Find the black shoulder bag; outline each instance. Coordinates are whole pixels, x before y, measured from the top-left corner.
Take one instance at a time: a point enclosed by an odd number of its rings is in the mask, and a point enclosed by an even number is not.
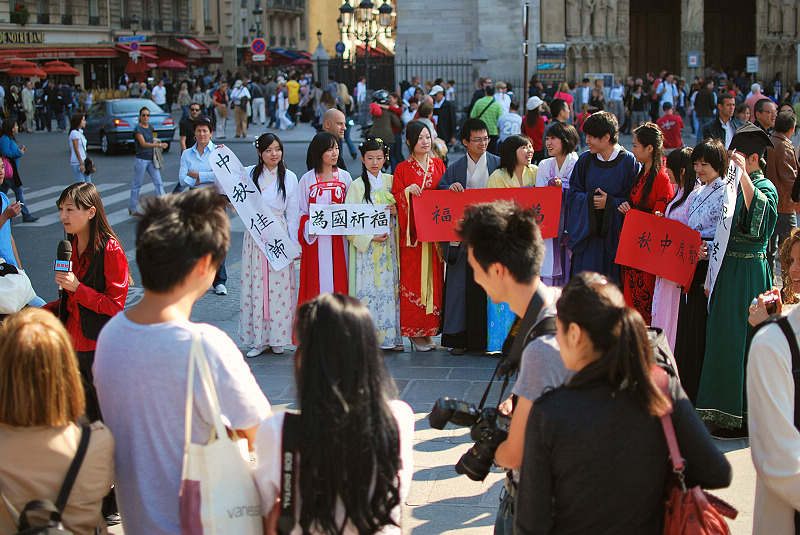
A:
[[[88,448],[91,432],[90,426],[83,426],[79,445],[75,456],[70,466],[55,503],[50,500],[33,500],[26,505],[15,522],[20,531],[15,535],[70,535],[74,532],[65,529],[62,523],[62,514]],[[31,527],[28,514],[34,511],[42,511],[49,512],[50,516],[46,525],[38,527]],[[12,508],[9,502],[1,495],[13,518],[16,512]]]
[[[296,511],[296,495],[295,490],[297,482],[297,463],[299,447],[298,439],[300,414],[285,412],[282,434],[281,477],[280,510],[277,530],[280,535],[289,535],[294,528],[296,521],[295,515]]]

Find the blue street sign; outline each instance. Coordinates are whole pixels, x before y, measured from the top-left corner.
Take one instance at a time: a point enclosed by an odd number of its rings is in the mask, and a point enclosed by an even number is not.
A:
[[[138,41],[141,42],[146,40],[146,35],[132,35],[128,36],[120,36],[118,39],[119,43],[134,42]]]
[[[344,53],[345,49],[345,44],[341,41],[336,43],[335,48],[336,52],[340,54]]]

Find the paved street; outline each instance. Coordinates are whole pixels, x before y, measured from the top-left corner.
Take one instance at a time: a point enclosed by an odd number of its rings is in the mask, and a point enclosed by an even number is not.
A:
[[[417,415],[414,481],[403,517],[403,532],[424,535],[446,533],[491,534],[503,473],[493,471],[484,483],[477,483],[455,473],[453,466],[470,445],[467,429],[450,427],[444,431],[431,430],[427,422],[427,414],[438,397],[447,396],[478,402],[497,361],[491,356],[451,356],[442,349],[424,354],[386,352],[385,359],[403,399],[409,403]],[[29,147],[21,161],[20,171],[25,187],[26,203],[33,213],[41,217],[39,222],[31,224],[14,223],[13,231],[23,263],[39,295],[49,301],[57,298],[52,268],[57,242],[63,238],[63,228],[59,222],[54,202],[61,190],[72,182],[67,135],[54,133],[19,134],[18,142]],[[129,186],[133,172],[133,153],[125,152],[112,156],[103,156],[98,149],[90,149],[90,155],[96,162],[98,173],[92,177],[101,192],[110,221],[122,241],[131,264],[134,281],[140,281],[136,267],[134,245],[135,221],[127,212]],[[228,258],[228,296],[218,296],[208,292],[195,306],[192,319],[214,324],[223,329],[235,340],[239,305],[239,272],[241,245],[244,228],[238,218],[233,216],[232,248]],[[734,482],[732,488],[716,493],[740,509],[739,520],[731,523],[733,534],[743,535],[751,531],[755,478],[747,441],[717,442],[734,466]],[[292,352],[278,356],[269,354],[247,360],[260,385],[276,409],[297,408],[295,401]],[[300,176],[304,169],[307,142],[314,133],[308,125],[300,125],[297,129],[277,134],[285,141],[287,166]],[[249,141],[234,140],[231,120],[226,142],[247,166],[255,162],[255,151],[250,143],[252,136],[264,132],[261,127],[251,129]],[[167,191],[171,191],[177,179],[179,147],[176,142],[165,158],[164,180]],[[141,299],[141,287],[135,286],[130,290],[128,306]],[[361,168],[346,155],[348,167],[357,175]],[[488,399],[494,404],[500,395],[498,384]],[[145,196],[153,193],[151,183],[142,190]],[[629,136],[621,141],[627,148],[632,144]],[[111,532],[119,535],[123,530],[116,526]],[[693,137],[690,133],[685,140],[693,145]]]

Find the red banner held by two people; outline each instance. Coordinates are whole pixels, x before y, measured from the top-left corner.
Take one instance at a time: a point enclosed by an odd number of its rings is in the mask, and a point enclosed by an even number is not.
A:
[[[619,264],[639,269],[656,275],[677,283],[687,288],[691,285],[698,259],[698,253],[702,240],[699,232],[677,221],[636,210],[632,210],[626,213],[615,261]]]
[[[536,211],[541,233],[544,239],[557,237],[561,209],[562,187],[527,187],[523,188],[467,189],[460,193],[456,193],[449,190],[424,190],[420,197],[411,196],[412,200],[411,206],[416,229],[416,237],[420,242],[456,241],[460,238],[454,233],[466,207],[473,204],[487,203],[499,200],[512,200],[523,206],[530,206]]]

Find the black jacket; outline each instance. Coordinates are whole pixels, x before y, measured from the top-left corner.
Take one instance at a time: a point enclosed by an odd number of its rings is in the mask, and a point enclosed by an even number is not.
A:
[[[724,143],[726,139],[725,131],[718,116],[713,121],[707,124],[703,129],[703,139],[714,138],[720,140]],[[730,121],[735,131],[744,125],[744,121],[733,116]]]
[[[444,100],[439,108],[434,107],[433,114],[437,116],[436,129],[439,137],[449,144],[451,139],[456,135],[456,117],[455,108],[451,101]]]

